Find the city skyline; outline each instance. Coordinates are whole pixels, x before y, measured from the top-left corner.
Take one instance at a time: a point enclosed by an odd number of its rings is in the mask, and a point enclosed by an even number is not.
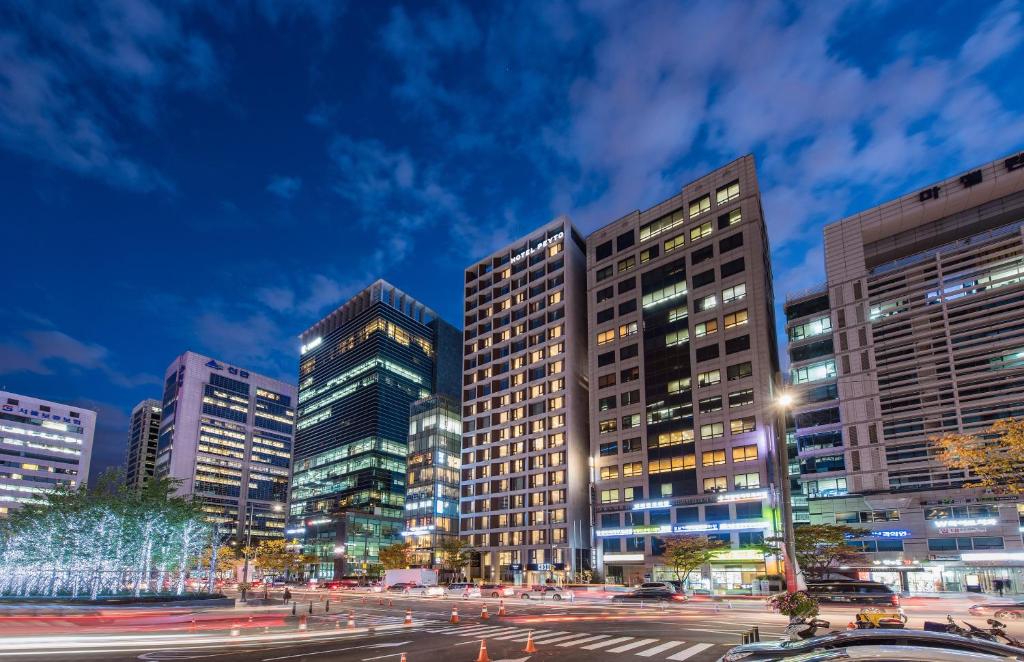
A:
[[[159,397],[162,368],[187,348],[294,382],[299,331],[377,278],[387,278],[451,319],[461,319],[461,269],[564,212],[586,233],[674,193],[690,180],[751,151],[759,162],[778,301],[822,276],[821,227],[826,223],[1018,150],[1024,142],[1020,74],[1010,68],[1021,52],[1019,4],[944,6],[924,17],[899,6],[785,11],[770,3],[743,17],[737,5],[674,7],[634,16],[620,6],[588,11],[566,3],[540,16],[507,16],[499,8],[352,7],[345,10],[324,4],[206,13],[200,9],[159,9],[142,2],[143,13],[121,12],[106,4],[82,27],[91,37],[116,36],[135,59],[121,60],[72,39],[59,46],[41,35],[74,21],[55,7],[31,16],[7,7],[21,30],[4,29],[7,59],[31,74],[0,94],[0,187],[23,242],[3,254],[14,279],[0,316],[0,383],[8,389],[99,411],[93,467],[117,466],[123,454],[131,407],[145,397]],[[732,24],[729,34],[700,47],[652,37],[673,24]],[[311,240],[332,242],[338,252],[323,264],[307,264],[302,247]],[[38,255],[60,238],[72,246],[41,269]],[[556,57],[577,66],[549,74],[539,65]],[[501,35],[496,26],[514,18],[522,36]],[[375,83],[356,96],[361,64]],[[361,57],[342,67],[347,37]],[[802,95],[801,78],[825,93]],[[768,68],[749,67],[751,56],[774,63]],[[269,41],[280,62],[260,53]],[[533,110],[536,99],[552,99],[544,111]],[[910,84],[918,91],[911,100],[900,93]],[[54,94],[67,101],[43,107]],[[67,133],[73,123],[92,131]],[[744,55],[728,44],[748,43]],[[220,39],[234,36],[233,53]],[[862,42],[885,44],[869,52]]]

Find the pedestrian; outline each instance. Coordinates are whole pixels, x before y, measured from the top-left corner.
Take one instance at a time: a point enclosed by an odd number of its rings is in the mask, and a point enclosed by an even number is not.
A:
[[[291,600],[292,595],[288,587],[285,587],[283,598],[284,602],[286,603],[290,600]]]

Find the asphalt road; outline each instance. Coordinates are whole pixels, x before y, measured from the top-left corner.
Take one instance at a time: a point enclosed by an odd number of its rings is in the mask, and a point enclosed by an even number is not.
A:
[[[375,594],[332,593],[329,609],[322,595],[297,592],[296,616],[279,606],[235,610],[237,621],[195,631],[184,625],[174,629],[66,636],[0,637],[0,657],[8,659],[59,660],[257,660],[261,662],[292,661],[400,662],[403,652],[408,662],[433,661],[454,662],[478,660],[481,642],[486,642],[488,659],[524,662],[528,660],[653,660],[713,662],[756,625],[763,640],[779,638],[786,619],[765,610],[760,602],[740,602],[722,605],[705,602],[674,606],[617,607],[606,604],[504,600],[506,616],[498,616],[499,601],[400,597]],[[922,620],[942,620],[952,603],[908,607],[912,626],[920,627]],[[843,628],[856,609],[832,608],[821,614],[837,628]],[[524,648],[532,631],[536,653],[527,653]],[[459,624],[450,624],[452,607],[459,609]],[[484,621],[480,612],[486,604],[489,618]],[[407,609],[413,623],[404,624]],[[970,619],[982,626],[985,619]],[[281,617],[267,622],[267,616]],[[307,614],[312,601],[313,615]]]

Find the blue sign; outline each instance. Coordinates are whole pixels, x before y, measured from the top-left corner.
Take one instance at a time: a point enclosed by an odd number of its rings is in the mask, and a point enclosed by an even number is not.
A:
[[[229,374],[239,376],[243,378],[248,379],[250,375],[248,371],[242,370],[228,365],[226,368]],[[217,370],[225,370],[225,367],[212,359],[204,365],[204,366]]]

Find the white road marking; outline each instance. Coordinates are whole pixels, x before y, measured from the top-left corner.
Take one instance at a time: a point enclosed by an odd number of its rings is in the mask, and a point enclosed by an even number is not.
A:
[[[554,643],[570,639],[575,639],[585,635],[579,632],[555,637],[544,637],[542,642],[541,638],[535,638],[535,643],[543,643],[547,644]]]
[[[594,635],[592,636],[585,636],[585,638],[566,641],[557,644],[558,646],[563,647],[575,646],[580,644],[609,638],[612,635]]]
[[[680,661],[685,660],[702,651],[713,646],[713,644],[707,643],[698,643],[668,657],[667,660],[671,660]]]
[[[650,639],[642,639],[625,644],[625,645],[610,649],[605,652],[614,653],[625,652],[638,647],[658,641],[655,637]]]
[[[670,641],[636,653],[636,655],[643,657],[650,657],[656,654],[684,644],[684,641]]]
[[[534,641],[537,642],[546,639],[562,635],[570,634],[569,631],[561,631],[533,630]],[[501,637],[498,639],[508,639],[515,642],[524,642],[528,640],[529,636],[528,632],[524,635],[521,630],[519,635],[512,637],[511,636]]]
[[[581,647],[584,650],[594,650],[606,647],[612,645],[632,640],[634,637],[627,636],[625,637],[620,637]]]

